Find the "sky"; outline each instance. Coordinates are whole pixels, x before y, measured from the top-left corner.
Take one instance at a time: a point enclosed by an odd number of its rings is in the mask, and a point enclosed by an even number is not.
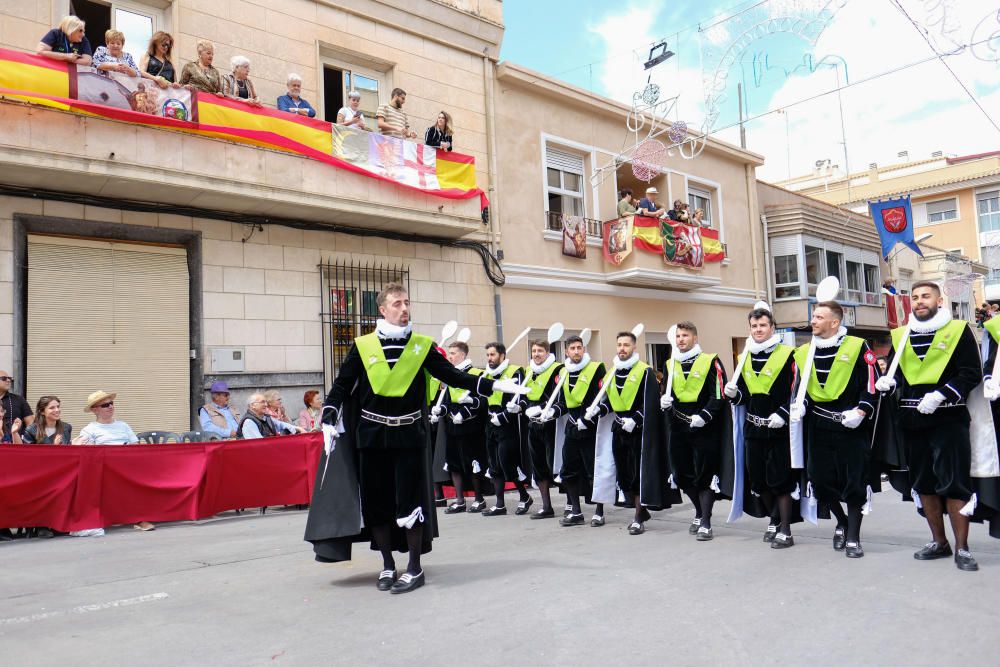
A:
[[[898,0],[907,18],[893,0],[623,0],[612,4],[603,0],[505,0],[504,7],[505,33],[500,57],[628,104],[651,81],[659,86],[666,118],[700,128],[713,111],[712,137],[739,144],[737,83],[743,83],[747,146],[767,159],[757,176],[771,182],[809,173],[820,159],[861,172],[872,163],[887,165],[905,161],[898,153],[906,151],[910,160],[926,158],[936,151],[953,156],[1000,150],[1000,0]],[[649,71],[642,69],[652,45],[665,39],[676,55]],[[635,144],[623,121],[621,137],[609,138],[608,147]]]

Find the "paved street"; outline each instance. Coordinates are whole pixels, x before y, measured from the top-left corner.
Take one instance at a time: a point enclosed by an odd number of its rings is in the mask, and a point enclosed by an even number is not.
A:
[[[556,665],[644,664],[995,664],[1000,642],[995,633],[996,600],[1000,599],[1000,541],[988,541],[983,526],[974,526],[973,547],[981,566],[980,573],[960,573],[950,561],[917,563],[910,554],[926,540],[922,520],[888,492],[876,498],[875,512],[866,523],[866,558],[853,562],[829,548],[832,525],[797,527],[795,548],[774,552],[760,541],[763,523],[745,519],[732,527],[717,522],[714,542],[697,543],[687,534],[688,508],[659,513],[644,536],[627,536],[628,511],[614,509],[605,528],[559,528],[554,521],[530,521],[525,517],[440,516],[444,535],[424,562],[429,585],[411,595],[393,596],[375,591],[378,557],[362,548],[350,564],[318,565],[301,539],[306,513],[295,511],[224,517],[198,523],[164,525],[148,535],[120,526],[105,537],[22,541],[0,544],[4,575],[0,588],[0,652],[6,665],[127,664],[155,665],[468,664],[490,665],[545,661]],[[724,517],[729,503],[720,503],[717,514]]]

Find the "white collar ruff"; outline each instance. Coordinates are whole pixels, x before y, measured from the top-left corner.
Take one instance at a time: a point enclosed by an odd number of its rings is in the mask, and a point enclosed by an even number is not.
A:
[[[533,373],[538,374],[545,372],[555,361],[554,353],[549,353],[548,357],[540,364],[536,365],[533,359],[530,363],[530,367]]]
[[[781,342],[781,335],[776,333],[768,339],[760,343],[757,343],[751,339],[748,344],[747,347],[751,354],[757,354],[774,347]]]
[[[579,363],[573,363],[569,358],[565,359],[564,364],[567,371],[571,373],[580,371],[588,365],[591,361],[590,355],[586,352]]]
[[[473,364],[470,359],[466,358],[461,362],[454,367],[459,370],[464,371],[470,368]]]
[[[694,358],[701,354],[702,350],[700,344],[696,344],[686,352],[681,352],[679,351],[675,353],[675,359],[679,362],[684,362]]]
[[[946,310],[939,309],[937,313],[931,318],[925,321],[921,321],[917,319],[915,313],[911,312],[908,321],[908,325],[911,331],[917,333],[928,333],[935,332],[952,320],[952,314]]]
[[[509,364],[509,360],[505,359],[501,364],[494,369],[490,368],[488,364],[484,372],[491,377],[495,377],[500,375],[508,368]]]
[[[616,356],[614,360],[614,366],[616,370],[631,370],[639,360],[639,356],[637,352],[634,352],[627,360],[622,360]]]
[[[412,324],[408,323],[407,325],[402,327],[388,323],[384,318],[379,318],[376,323],[376,332],[378,337],[382,339],[400,339],[409,337],[412,332]]]
[[[813,340],[817,349],[827,349],[839,346],[848,332],[845,326],[841,326],[835,335],[829,338],[822,338],[817,336],[813,336]]]

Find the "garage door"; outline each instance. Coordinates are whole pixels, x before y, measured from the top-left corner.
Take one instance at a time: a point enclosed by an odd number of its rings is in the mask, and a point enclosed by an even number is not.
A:
[[[30,235],[28,239],[27,397],[33,408],[40,395],[55,394],[62,400],[63,419],[73,424],[75,434],[94,417],[84,411],[87,395],[99,389],[117,393],[115,417],[129,423],[136,432],[147,430],[189,430],[189,300],[186,250],[180,248]]]

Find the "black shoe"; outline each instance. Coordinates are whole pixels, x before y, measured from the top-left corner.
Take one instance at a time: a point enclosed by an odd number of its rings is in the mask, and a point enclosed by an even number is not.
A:
[[[638,520],[641,523],[651,520],[651,515],[649,511],[643,506],[639,515]]]
[[[49,528],[43,527],[38,528],[36,533],[36,537],[42,539],[50,539],[55,537],[54,531]]]
[[[845,555],[849,558],[862,558],[864,555],[864,551],[860,542],[847,542],[845,545]]]
[[[955,563],[957,568],[964,571],[978,571],[978,564],[969,551],[964,549],[959,549],[955,555]]]
[[[711,528],[699,527],[696,533],[696,541],[711,541],[714,536],[713,529]]]
[[[591,520],[590,525],[593,527],[600,527],[605,525],[605,517],[602,515],[595,515]]]
[[[766,530],[763,537],[763,542],[768,543],[773,543],[775,539],[777,532],[777,526],[773,525],[769,525]]]
[[[543,509],[530,515],[531,520],[537,520],[550,518],[554,518],[555,514],[553,508]]]
[[[506,507],[499,507],[495,506],[491,508],[483,511],[482,514],[484,516],[495,516],[506,515],[507,511]]]
[[[377,583],[377,587],[379,591],[387,591],[391,589],[397,580],[397,575],[395,570],[385,570],[380,573]]]
[[[472,503],[467,512],[474,513],[479,513],[486,509],[486,501],[485,500]]]
[[[413,575],[405,573],[391,586],[390,593],[395,594],[400,594],[410,592],[424,585],[424,575],[422,571],[418,575]]]
[[[5,529],[0,529],[0,542],[13,541],[15,538],[9,529],[3,528]]]
[[[695,518],[689,526],[688,533],[695,536],[698,532],[701,522],[701,518]]]
[[[528,511],[533,504],[533,499],[529,497],[526,501],[519,502],[518,506],[514,513],[516,515],[522,515],[527,514]]]
[[[771,545],[771,549],[785,549],[794,546],[793,536],[782,533],[778,533],[772,538]]]
[[[845,548],[846,540],[846,529],[842,527],[836,527],[833,538],[833,549],[836,551],[840,551]]]
[[[453,514],[466,512],[467,508],[466,503],[453,503],[447,507],[444,513],[447,514]]]
[[[564,508],[563,512],[563,516],[564,518],[568,517],[572,515],[572,508],[568,506]]]
[[[561,526],[570,526],[583,525],[585,522],[583,514],[571,514],[562,518],[559,522]]]
[[[941,544],[932,541],[913,554],[914,559],[924,561],[944,558],[952,556],[952,550],[949,543],[945,542]]]
[[[644,523],[639,521],[633,521],[628,527],[628,531],[630,535],[641,535],[644,531]]]
[[[439,499],[435,499],[435,505],[438,507],[445,507],[449,504],[448,503],[446,498],[437,498]],[[299,506],[300,509],[305,506]]]

